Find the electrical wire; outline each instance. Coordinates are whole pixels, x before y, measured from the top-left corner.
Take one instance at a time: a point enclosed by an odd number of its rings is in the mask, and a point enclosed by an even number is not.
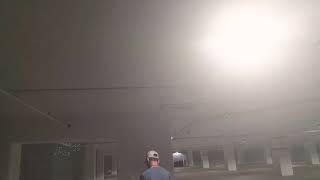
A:
[[[55,122],[63,126],[67,127],[71,126],[69,124],[65,124],[65,123],[52,116],[48,114],[43,112],[35,107],[25,102],[21,99],[14,95],[2,89],[0,89],[0,92],[5,95],[11,98],[17,102],[21,104],[34,112],[35,112],[45,117],[50,120]]]

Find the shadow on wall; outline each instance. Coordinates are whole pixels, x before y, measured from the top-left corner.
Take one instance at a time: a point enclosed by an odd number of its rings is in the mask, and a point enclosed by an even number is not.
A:
[[[5,180],[6,174],[8,170],[7,167],[8,167],[7,163],[9,159],[8,158],[9,151],[6,147],[7,144],[1,144],[1,145],[0,149],[1,147],[0,160],[0,180]]]

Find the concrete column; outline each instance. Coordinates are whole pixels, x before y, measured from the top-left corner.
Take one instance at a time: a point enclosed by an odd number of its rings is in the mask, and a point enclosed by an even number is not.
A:
[[[8,171],[8,180],[19,180],[20,172],[20,167],[21,155],[22,145],[17,143],[11,143],[9,149],[9,154]]]
[[[117,175],[118,165],[118,157],[116,152],[113,152],[112,159],[112,175]]]
[[[275,167],[275,168],[279,169],[279,165],[280,167],[280,171],[282,176],[291,176],[295,173],[293,173],[293,169],[290,152],[289,148],[274,148],[272,151],[273,159]]]
[[[284,138],[275,138],[273,139],[272,140],[272,154],[273,164],[275,171],[280,171],[280,174],[283,176],[291,176],[294,174],[293,169],[290,152],[289,144],[288,139]]]
[[[243,164],[245,162],[244,151],[243,149],[239,147],[239,149],[238,147],[236,151],[237,155],[237,164]]]
[[[271,147],[266,147],[265,150],[265,154],[266,162],[269,166],[270,165],[273,163],[272,158],[272,152]]]
[[[291,158],[289,149],[285,149],[287,150],[280,151],[280,164],[282,176],[289,176],[293,175],[293,170]]]
[[[97,154],[96,167],[96,180],[104,180],[104,173],[105,175],[104,168],[104,152],[101,150],[97,150]]]
[[[187,157],[185,153],[182,153],[183,157],[183,167],[186,167],[187,165]]]
[[[237,169],[235,156],[234,147],[232,144],[226,144],[228,145],[224,145],[224,157],[226,166],[228,171],[236,171]]]
[[[84,158],[84,166],[83,173],[84,171],[83,179],[86,180],[96,180],[96,145],[92,144],[89,144],[85,146],[84,151],[85,151]]]
[[[208,151],[204,150],[200,151],[200,152],[202,163],[203,168],[210,168],[208,155]]]
[[[212,151],[210,151],[208,152],[209,156],[209,166],[210,168],[214,168],[215,167],[215,163],[214,154],[213,155]]]
[[[194,165],[193,155],[193,151],[191,150],[190,149],[187,153],[187,156],[189,167],[193,167]]]
[[[317,151],[317,147],[316,143],[312,142],[308,142],[304,144],[305,149],[306,153],[307,160],[310,164],[315,165],[320,165],[319,156]]]

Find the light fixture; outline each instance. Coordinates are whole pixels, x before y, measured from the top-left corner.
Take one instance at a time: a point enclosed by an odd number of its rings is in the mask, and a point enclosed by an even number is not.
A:
[[[267,71],[272,71],[272,66],[278,65],[280,64],[280,60],[286,53],[287,48],[290,44],[290,41],[296,39],[298,28],[294,22],[294,18],[285,13],[286,8],[275,10],[271,4],[264,4],[256,2],[245,3],[235,2],[224,5],[208,22],[210,24],[197,45],[201,53],[207,54],[209,58],[219,69],[236,76],[248,74],[253,75],[258,75]]]
[[[306,130],[303,132],[308,133],[320,133],[320,129],[316,129],[318,130]]]
[[[177,152],[173,153],[174,158],[175,157],[178,157],[182,155],[181,153]]]

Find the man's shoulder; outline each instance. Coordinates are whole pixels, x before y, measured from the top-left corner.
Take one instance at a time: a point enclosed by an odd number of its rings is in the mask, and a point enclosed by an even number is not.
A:
[[[150,170],[150,168],[146,169],[141,173],[144,174],[145,174],[149,172]]]
[[[146,174],[151,173],[155,171],[158,171],[163,172],[169,174],[169,171],[168,171],[164,168],[160,166],[159,167],[153,168],[149,168],[145,170],[142,174]]]
[[[154,167],[156,168],[151,168],[147,169],[141,174],[140,179],[141,180],[145,180],[151,178],[161,178],[159,179],[164,178],[169,180],[173,179],[170,177],[172,177],[170,172],[164,168],[162,167]]]
[[[160,167],[161,171],[165,172],[169,174],[169,171],[164,168],[160,166],[159,169]]]

